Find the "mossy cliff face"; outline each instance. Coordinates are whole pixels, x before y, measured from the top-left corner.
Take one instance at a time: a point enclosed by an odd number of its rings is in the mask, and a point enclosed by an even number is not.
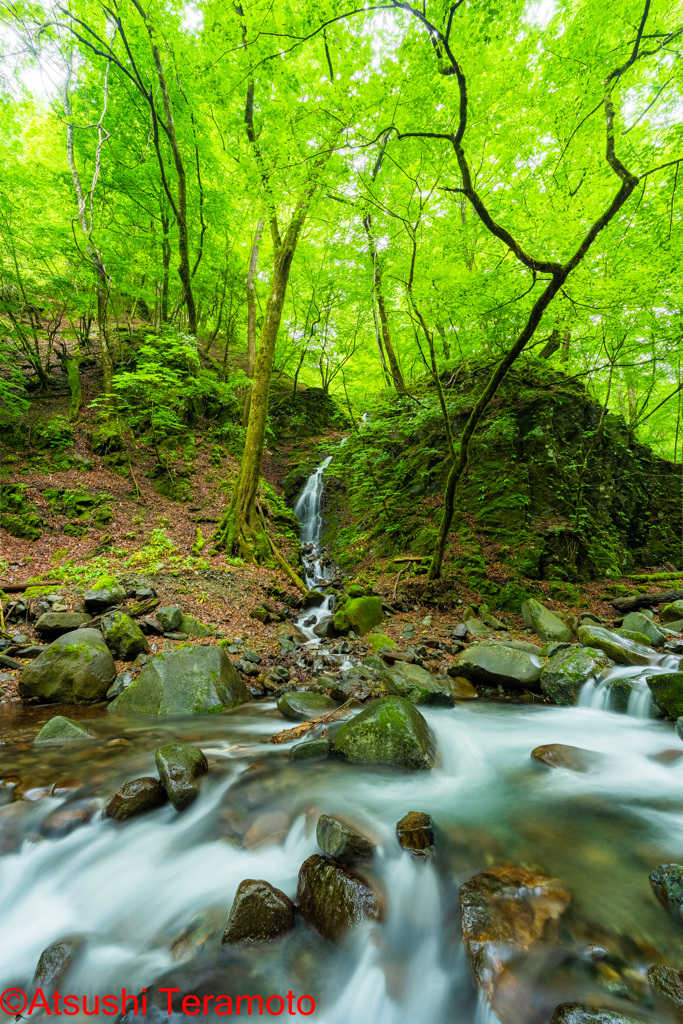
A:
[[[661,459],[633,439],[622,417],[608,414],[601,427],[601,406],[587,395],[582,384],[549,367],[544,361],[529,358],[509,375],[470,443],[468,466],[456,493],[456,516],[453,523],[454,561],[449,565],[476,586],[486,579],[486,563],[493,556],[509,579],[583,580],[619,575],[635,567],[680,560],[680,467]],[[441,497],[449,465],[445,432],[433,387],[427,386],[418,400],[385,395],[368,423],[337,452],[328,474],[326,539],[335,558],[350,566],[368,552],[381,557],[402,553],[429,554],[433,549],[442,506]],[[491,370],[476,362],[456,367],[443,377],[453,433],[457,439]]]

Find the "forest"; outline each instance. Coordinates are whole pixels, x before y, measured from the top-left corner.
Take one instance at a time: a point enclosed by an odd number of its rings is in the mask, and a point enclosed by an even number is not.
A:
[[[324,1023],[665,1024],[683,1016],[681,799],[683,764],[683,173],[683,6],[679,0],[391,0],[387,3],[291,0],[0,0],[0,859],[0,1009],[2,1020],[48,1012],[68,990],[75,1014],[166,1017],[248,1015],[308,1015]],[[115,1012],[98,1001],[123,988]]]

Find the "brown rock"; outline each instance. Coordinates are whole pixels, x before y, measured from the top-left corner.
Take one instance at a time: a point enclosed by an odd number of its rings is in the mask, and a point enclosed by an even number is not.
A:
[[[371,888],[359,878],[335,863],[327,857],[316,854],[308,858],[300,868],[297,891],[297,901],[304,919],[329,941],[338,942],[343,938],[348,928],[366,919],[377,920],[380,916],[379,900]]]
[[[648,755],[649,759],[657,763],[665,765],[673,764],[679,761],[683,756],[683,750],[675,748],[668,748],[656,754]]]
[[[73,962],[78,955],[83,945],[84,941],[81,936],[69,936],[47,947],[40,956],[33,980],[36,985],[48,990],[63,982]]]
[[[665,1012],[673,1013],[676,1018],[683,1019],[683,972],[662,964],[655,964],[648,969],[648,979],[654,991],[655,999],[655,1006]]]
[[[460,887],[463,941],[478,985],[496,1010],[496,987],[500,977],[512,960],[520,954],[532,952],[534,947],[554,942],[562,916],[568,909],[571,897],[570,892],[557,880],[539,873],[512,867],[486,871],[472,877]]]
[[[48,838],[60,838],[67,835],[76,828],[86,824],[90,821],[101,807],[101,803],[97,800],[84,800],[74,802],[54,811],[45,818],[40,827],[40,833]]]
[[[530,755],[533,759],[551,768],[562,768],[577,772],[586,772],[604,762],[604,756],[598,752],[563,744],[549,744],[535,748]]]
[[[272,940],[292,930],[295,925],[295,906],[285,893],[263,880],[245,879],[238,887],[221,942],[225,944],[237,944]]]
[[[409,851],[413,857],[424,857],[433,853],[434,845],[434,837],[433,824],[430,816],[422,812],[410,811],[396,825],[397,838],[400,846]]]
[[[271,811],[258,816],[245,834],[242,841],[243,845],[246,849],[255,849],[270,844],[279,842],[285,838],[289,829],[289,817],[284,811]]]
[[[549,1024],[643,1024],[643,1018],[627,1017],[617,1011],[572,1003],[566,1003],[557,1007]]]
[[[114,795],[109,802],[105,810],[105,815],[117,821],[123,821],[140,814],[157,808],[166,802],[168,798],[166,792],[158,779],[143,777],[125,783]]]

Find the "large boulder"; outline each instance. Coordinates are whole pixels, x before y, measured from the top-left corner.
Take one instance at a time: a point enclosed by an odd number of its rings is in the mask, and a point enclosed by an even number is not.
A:
[[[659,902],[679,921],[683,921],[683,865],[675,863],[669,863],[658,866],[649,876],[650,883]]]
[[[285,718],[291,721],[309,721],[313,719],[335,711],[339,706],[336,702],[321,694],[307,691],[294,691],[283,694],[278,700],[277,705],[278,709]]]
[[[91,620],[92,616],[86,613],[68,612],[44,612],[38,619],[35,625],[36,631],[49,637],[56,637],[74,631]]]
[[[589,626],[583,625],[578,628],[577,635],[579,642],[585,646],[601,650],[615,663],[623,665],[650,665],[656,656],[652,650],[641,644],[637,643],[601,627],[592,624]]]
[[[667,605],[660,610],[659,615],[660,621],[663,623],[672,623],[683,619],[683,600],[677,600]]]
[[[149,642],[138,625],[122,611],[103,616],[101,623],[101,629],[107,645],[117,659],[127,661],[132,661],[140,654],[150,654]]]
[[[380,905],[377,896],[366,883],[327,857],[315,854],[305,861],[299,872],[297,898],[300,911],[305,920],[332,943],[340,941],[350,927],[367,919],[375,920],[380,917]]]
[[[290,932],[295,926],[295,906],[285,893],[263,880],[245,879],[239,884],[221,942],[225,945],[244,944],[253,942],[270,941]]]
[[[87,611],[97,614],[122,603],[126,597],[126,590],[112,577],[104,575],[97,580],[92,587],[84,596],[84,602]]]
[[[151,777],[142,777],[123,784],[110,800],[105,809],[104,815],[120,822],[155,809],[163,805],[168,799],[167,794],[160,781]]]
[[[570,905],[571,894],[558,880],[533,871],[512,867],[505,867],[482,872],[472,877],[460,887],[463,941],[478,987],[496,1010],[496,991],[499,979],[520,956],[532,953],[553,942],[557,935],[562,918]]]
[[[60,636],[23,671],[19,684],[19,693],[25,697],[38,697],[45,701],[53,703],[89,703],[103,700],[116,675],[115,663],[101,633],[96,629],[83,628]]]
[[[156,617],[160,625],[164,632],[169,632],[178,631],[182,620],[183,614],[181,609],[177,606],[163,606],[156,609]]]
[[[57,714],[44,725],[33,742],[39,744],[48,743],[60,744],[69,742],[93,739],[93,734],[78,722]]]
[[[543,664],[541,658],[535,654],[530,654],[499,643],[479,643],[473,645],[457,656],[454,663],[459,674],[475,683],[488,686],[501,685],[518,689],[531,689],[538,690]]]
[[[645,636],[654,647],[660,647],[665,643],[666,639],[665,635],[661,632],[650,618],[644,614],[639,612],[631,612],[625,616],[621,627],[622,631],[639,633]]]
[[[214,712],[239,705],[252,699],[243,680],[222,648],[215,646],[190,646],[159,654],[145,665],[139,675],[109,706],[110,710],[155,715],[172,715],[195,714]]]
[[[371,842],[336,818],[322,814],[318,820],[316,828],[316,837],[319,847],[328,855],[338,861],[348,863],[373,857],[375,848]]]
[[[334,615],[334,628],[342,635],[352,630],[361,637],[370,632],[373,628],[383,622],[384,618],[381,598],[374,596],[366,596],[348,600],[340,610]]]
[[[155,760],[161,783],[175,809],[179,811],[186,809],[199,795],[202,777],[208,774],[208,763],[205,755],[199,748],[186,744],[169,744],[156,749]]]
[[[674,672],[647,676],[647,682],[649,687],[660,706],[671,717],[677,719],[683,715],[683,672]]]
[[[535,599],[529,599],[522,604],[522,613],[525,626],[534,630],[539,637],[546,642],[571,642],[573,638],[573,633],[557,616]]]
[[[350,721],[342,726],[335,739],[334,752],[352,762],[361,763],[381,763],[415,769],[430,769],[434,768],[435,746],[434,739],[424,718],[410,702],[399,696],[392,695],[372,702]]]
[[[403,697],[415,705],[431,705],[452,707],[457,699],[478,697],[476,691],[462,682],[452,680],[447,676],[436,678],[418,665],[397,661],[393,666],[384,668],[380,676],[383,685],[389,694],[393,694]]]
[[[549,659],[540,675],[541,691],[556,704],[568,706],[577,704],[580,691],[586,682],[597,677],[613,666],[612,660],[603,652],[597,649],[580,647],[575,645],[559,652]]]

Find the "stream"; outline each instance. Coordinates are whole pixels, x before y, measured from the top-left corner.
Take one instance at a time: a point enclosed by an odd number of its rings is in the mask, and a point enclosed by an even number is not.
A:
[[[312,1019],[327,1024],[494,1024],[499,1019],[478,999],[460,936],[458,886],[479,871],[512,864],[556,876],[572,893],[571,909],[561,943],[522,964],[507,1020],[546,1024],[558,1002],[614,1003],[644,1020],[667,1021],[648,1004],[646,969],[656,961],[682,966],[681,927],[654,899],[647,876],[658,864],[680,860],[683,852],[683,750],[671,723],[649,718],[645,698],[621,715],[610,710],[600,685],[589,684],[579,707],[563,707],[481,701],[421,709],[437,740],[437,766],[431,773],[329,761],[291,762],[287,745],[275,747],[264,739],[284,727],[274,702],[254,702],[220,715],[165,720],[111,714],[102,708],[0,705],[0,778],[20,777],[26,799],[0,807],[0,992],[11,986],[28,991],[42,950],[68,935],[82,942],[64,990],[92,996],[113,992],[150,992],[149,1019],[168,1020],[165,1002],[153,994],[164,985],[199,993],[306,993],[316,1001]],[[314,826],[320,813],[341,816],[378,844],[372,879],[385,900],[383,921],[356,927],[341,946],[332,946],[300,920],[290,936],[264,947],[221,947],[220,938],[237,886],[244,879],[265,879],[295,899],[299,867],[317,848]],[[207,754],[210,770],[198,800],[180,816],[170,805],[121,825],[101,817],[98,809],[125,780],[155,774],[154,749],[166,742],[193,742]],[[327,578],[319,547],[323,474],[329,459],[311,476],[297,505],[309,585],[323,587]],[[395,823],[411,809],[431,814],[437,834],[434,859],[414,860],[396,842]],[[572,745],[603,753],[604,759],[587,773],[545,769],[530,759],[532,748],[553,742]],[[95,740],[39,750],[27,738],[56,713],[87,721]],[[313,610],[317,623],[331,614],[331,600]],[[72,827],[80,812],[87,823]],[[56,783],[56,795],[41,795]]]

